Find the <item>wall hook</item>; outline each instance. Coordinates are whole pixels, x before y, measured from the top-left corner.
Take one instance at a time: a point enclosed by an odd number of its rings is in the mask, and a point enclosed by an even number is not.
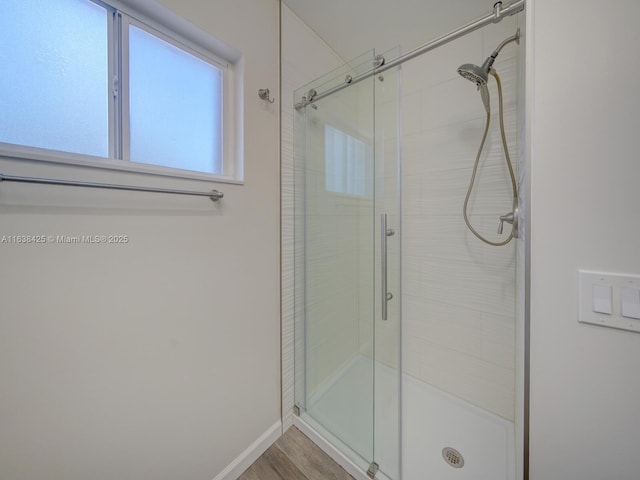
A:
[[[264,100],[270,103],[274,103],[276,99],[270,98],[270,91],[267,87],[267,89],[261,89],[258,91],[258,95],[260,99]]]

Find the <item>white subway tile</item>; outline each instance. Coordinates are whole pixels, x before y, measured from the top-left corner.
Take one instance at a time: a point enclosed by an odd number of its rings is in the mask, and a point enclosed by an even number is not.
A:
[[[506,275],[501,269],[469,262],[460,262],[434,258],[422,259],[421,276],[421,284],[423,291],[423,298],[429,299],[452,305],[461,306],[481,312],[494,313],[513,316],[515,311],[515,288],[512,274]]]
[[[428,130],[439,127],[461,123],[478,118],[483,118],[486,114],[479,94],[475,86],[465,79],[458,77],[436,85],[424,91],[422,98],[422,107],[424,111],[422,118],[423,129]]]
[[[482,32],[476,31],[424,54],[410,61],[403,65],[402,78],[402,90],[408,94],[429,88],[446,81],[459,78],[457,70],[461,64],[481,62],[482,52]]]
[[[401,123],[401,131],[403,135],[409,135],[413,133],[420,132],[424,129],[423,124],[423,116],[425,113],[423,107],[423,92],[418,92],[411,95],[404,96],[402,97],[400,121]]]
[[[440,215],[408,217],[403,226],[403,247],[408,254],[416,256],[431,257],[437,257],[445,259],[480,262],[482,261],[482,245],[468,230],[463,220],[462,209],[454,215]]]

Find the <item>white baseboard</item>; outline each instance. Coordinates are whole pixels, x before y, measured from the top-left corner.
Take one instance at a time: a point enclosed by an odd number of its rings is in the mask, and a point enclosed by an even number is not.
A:
[[[212,480],[235,480],[265,452],[282,434],[282,421],[277,421],[252,444],[244,451],[230,464],[221,472]]]

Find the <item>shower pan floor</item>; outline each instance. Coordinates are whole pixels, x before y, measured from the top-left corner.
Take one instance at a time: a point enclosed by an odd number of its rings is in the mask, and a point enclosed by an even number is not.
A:
[[[479,408],[407,375],[403,375],[403,391],[402,478],[408,480],[435,478],[442,480],[515,480],[515,443],[513,423]],[[310,417],[312,427],[319,430],[328,429],[333,435],[320,431],[332,443],[340,443],[339,449],[361,468],[367,463],[361,457],[369,458],[372,449],[373,407],[371,400],[372,384],[372,359],[358,355],[342,369],[333,381],[309,400],[305,417]],[[375,460],[380,466],[380,470],[392,479],[398,479],[398,415],[397,411],[398,373],[377,361],[375,367],[376,414],[375,449]],[[444,448],[453,448],[463,457],[464,465],[457,469],[445,461],[443,454]],[[344,444],[349,445],[353,451],[349,453],[344,452]]]

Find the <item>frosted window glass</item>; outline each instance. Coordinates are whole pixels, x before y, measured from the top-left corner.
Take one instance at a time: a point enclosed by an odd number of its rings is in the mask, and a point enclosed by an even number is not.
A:
[[[107,13],[104,8],[86,0],[3,0],[0,18],[0,63],[2,70],[0,77],[0,142],[106,157],[109,155]]]
[[[338,193],[342,193],[367,198],[371,198],[373,194],[372,188],[373,168],[372,150],[366,143],[331,126],[325,124],[325,190]]]
[[[222,138],[222,73],[220,69],[182,50],[135,26],[130,26],[130,157],[132,161],[210,173],[221,173]]]

